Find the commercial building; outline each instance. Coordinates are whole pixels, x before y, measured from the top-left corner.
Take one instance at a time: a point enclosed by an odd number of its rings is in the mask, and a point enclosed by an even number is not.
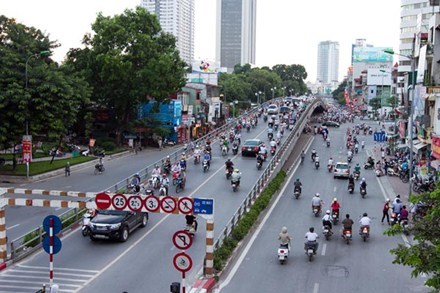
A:
[[[226,68],[228,72],[232,72],[236,64],[255,64],[256,30],[256,0],[217,0],[217,31],[216,58],[220,62],[220,66]]]
[[[317,80],[322,83],[327,84],[338,83],[339,59],[339,43],[331,41],[323,41],[318,44],[318,49],[317,72]]]
[[[141,6],[146,8],[151,13],[156,15],[163,30],[175,36],[177,40],[176,46],[180,53],[181,58],[189,65],[192,64],[194,57],[194,14],[195,0],[141,0]]]

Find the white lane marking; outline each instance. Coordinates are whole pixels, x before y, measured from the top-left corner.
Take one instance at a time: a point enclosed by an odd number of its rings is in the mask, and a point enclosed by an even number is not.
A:
[[[258,236],[264,225],[270,216],[277,205],[281,197],[288,185],[289,184],[285,184],[278,196],[275,200],[273,204],[259,225],[244,249],[239,258],[224,281],[220,285],[218,291],[219,292],[230,283],[230,282],[235,275],[244,259]],[[286,182],[290,181],[300,165],[300,159],[298,163]]]
[[[321,255],[324,256],[325,256],[327,244],[323,244],[323,247],[321,251]]]
[[[97,273],[100,271],[98,270],[93,270],[81,269],[69,268],[57,267],[57,270],[72,271],[84,272]],[[20,264],[15,265],[18,267],[24,268],[41,269],[47,269],[47,267],[39,266],[32,266]]]
[[[334,192],[336,192],[337,188],[338,187],[334,186],[333,191]]]
[[[318,293],[319,289],[319,283],[316,283],[314,284],[313,293]]]
[[[9,230],[17,227],[21,225],[20,224],[16,224],[12,226],[6,228],[6,230]]]
[[[62,207],[58,207],[60,208],[56,208],[55,211],[57,211],[63,209]]]
[[[36,279],[40,279],[43,277],[39,276],[32,276],[26,275],[20,276],[22,275],[7,274],[3,274],[2,277],[17,278]],[[85,282],[88,280],[86,279],[76,279],[64,278],[56,277],[56,280],[59,281],[79,282]],[[2,281],[0,278],[0,282]],[[47,271],[47,268],[46,269]]]

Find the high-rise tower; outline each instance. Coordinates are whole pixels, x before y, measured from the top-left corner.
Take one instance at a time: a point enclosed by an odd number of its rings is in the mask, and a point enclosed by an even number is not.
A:
[[[328,84],[333,83],[338,81],[339,59],[339,43],[331,41],[325,41],[318,44],[318,51],[317,74],[317,80],[324,83]]]
[[[220,60],[221,67],[226,67],[230,73],[236,64],[255,64],[256,30],[256,0],[217,0],[217,34],[216,57],[219,62]]]
[[[141,0],[141,6],[146,8],[151,13],[156,15],[163,30],[175,36],[177,40],[176,46],[180,53],[181,58],[188,64],[191,65],[194,58],[194,0]]]

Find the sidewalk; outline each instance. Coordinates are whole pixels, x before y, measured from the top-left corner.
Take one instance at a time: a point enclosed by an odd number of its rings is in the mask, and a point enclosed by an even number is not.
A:
[[[385,175],[378,178],[382,184],[389,199],[392,200],[398,195],[400,195],[403,202],[406,203],[408,202],[409,188],[409,183],[403,183],[398,176],[389,176]],[[367,153],[372,156],[375,161],[382,160],[381,155],[380,146],[377,144],[375,144],[375,147],[371,147],[367,149]],[[386,159],[388,160],[392,157],[386,156]]]

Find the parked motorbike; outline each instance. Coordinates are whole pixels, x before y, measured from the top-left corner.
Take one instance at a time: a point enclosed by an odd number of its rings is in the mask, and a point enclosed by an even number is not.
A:
[[[365,226],[361,228],[361,230],[360,234],[364,242],[366,242],[366,241],[369,237],[369,226]]]
[[[280,244],[277,255],[278,255],[278,259],[280,263],[280,264],[284,264],[287,260],[289,253],[290,253],[289,244]]]
[[[202,163],[203,172],[207,172],[209,169],[209,167],[208,162],[205,158]]]
[[[347,245],[349,245],[352,240],[352,231],[347,229],[344,229],[342,233],[342,236]]]

